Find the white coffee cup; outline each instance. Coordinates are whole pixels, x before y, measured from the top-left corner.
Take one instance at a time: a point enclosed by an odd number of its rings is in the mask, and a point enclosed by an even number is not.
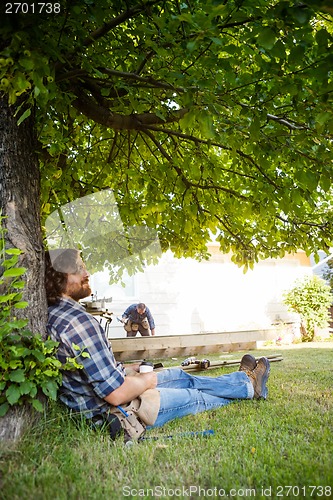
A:
[[[153,370],[153,364],[149,362],[142,362],[140,365],[140,370],[139,368],[140,373],[145,373],[152,372]]]

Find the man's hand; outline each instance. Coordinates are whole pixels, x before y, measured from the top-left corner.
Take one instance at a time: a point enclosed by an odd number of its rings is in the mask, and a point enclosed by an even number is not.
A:
[[[124,368],[128,370],[133,370],[131,371],[139,372],[140,368],[140,364],[138,363],[135,363],[131,364],[124,364]]]
[[[153,370],[152,372],[144,373],[140,373],[139,376],[142,377],[146,378],[146,383],[150,386],[146,388],[148,389],[152,389],[156,388],[157,384],[157,375]]]
[[[150,372],[148,373],[136,374],[133,376],[126,376],[122,385],[116,389],[104,398],[110,405],[116,406],[124,404],[129,402],[134,399],[140,395],[148,389],[152,389],[156,388],[157,384],[157,374],[154,372]]]

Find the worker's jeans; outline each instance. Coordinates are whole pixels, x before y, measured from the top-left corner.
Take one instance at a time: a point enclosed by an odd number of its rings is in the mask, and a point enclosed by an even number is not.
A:
[[[207,410],[227,405],[236,399],[252,399],[254,394],[253,386],[246,373],[239,371],[217,377],[199,376],[193,376],[180,369],[172,368],[157,373],[158,381],[157,388],[160,392],[160,408],[157,419],[153,427],[160,426],[173,419],[187,415],[194,414]]]

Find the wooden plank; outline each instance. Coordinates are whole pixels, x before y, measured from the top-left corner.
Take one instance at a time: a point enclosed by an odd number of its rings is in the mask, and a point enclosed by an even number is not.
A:
[[[154,359],[159,358],[161,359],[178,356],[202,355],[219,352],[232,352],[240,350],[252,350],[256,348],[256,340],[245,342],[233,342],[225,343],[224,339],[220,339],[216,338],[214,343],[203,344],[201,345],[196,342],[190,342],[188,346],[185,342],[180,342],[186,345],[180,345],[176,342],[172,342],[170,347],[165,341],[161,344],[154,342],[149,346],[149,340],[153,337],[149,337],[143,342],[136,343],[134,339],[128,339],[130,342],[123,343],[123,339],[113,339],[111,343],[113,351],[117,360],[122,361],[138,359]]]
[[[150,337],[118,338],[110,339],[113,351],[117,360],[122,361],[144,359],[168,358],[172,357],[181,356],[185,357],[190,356],[221,352],[233,352],[241,350],[251,350],[256,349],[258,341],[267,340],[277,337],[277,331],[275,328],[263,330],[255,330],[232,332],[205,333],[201,334],[185,335],[156,336]]]
[[[148,347],[150,348],[154,347],[159,349],[170,348],[177,348],[194,346],[199,345],[214,345],[218,343],[223,344],[261,340],[276,335],[276,329],[272,329],[268,330],[253,330],[236,332],[219,332],[188,335],[174,335],[164,336],[142,337],[140,336],[132,338],[118,338],[110,339],[115,352],[130,350],[135,345],[139,351]]]
[[[118,361],[140,360],[147,359],[166,359],[172,357],[185,357],[194,355],[201,356],[221,352],[232,352],[250,350],[256,349],[256,342],[247,343],[227,344],[219,344],[211,347],[203,346],[199,346],[174,349],[161,349],[163,350],[156,349],[134,350],[130,351],[114,352],[115,356]]]

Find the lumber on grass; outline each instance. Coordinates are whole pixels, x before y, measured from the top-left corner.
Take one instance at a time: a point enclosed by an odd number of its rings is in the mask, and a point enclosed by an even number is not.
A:
[[[180,365],[178,366],[173,366],[169,368],[180,368],[186,371],[206,371],[210,369],[220,368],[226,366],[231,366],[240,365],[241,359],[237,360],[231,360],[211,361],[209,368],[201,368],[199,364],[192,364],[185,366]],[[275,362],[283,361],[283,357],[277,354],[275,355],[271,355],[265,356],[269,359],[270,363]],[[256,360],[257,361],[261,358],[257,357]],[[166,369],[165,367],[160,369]]]

